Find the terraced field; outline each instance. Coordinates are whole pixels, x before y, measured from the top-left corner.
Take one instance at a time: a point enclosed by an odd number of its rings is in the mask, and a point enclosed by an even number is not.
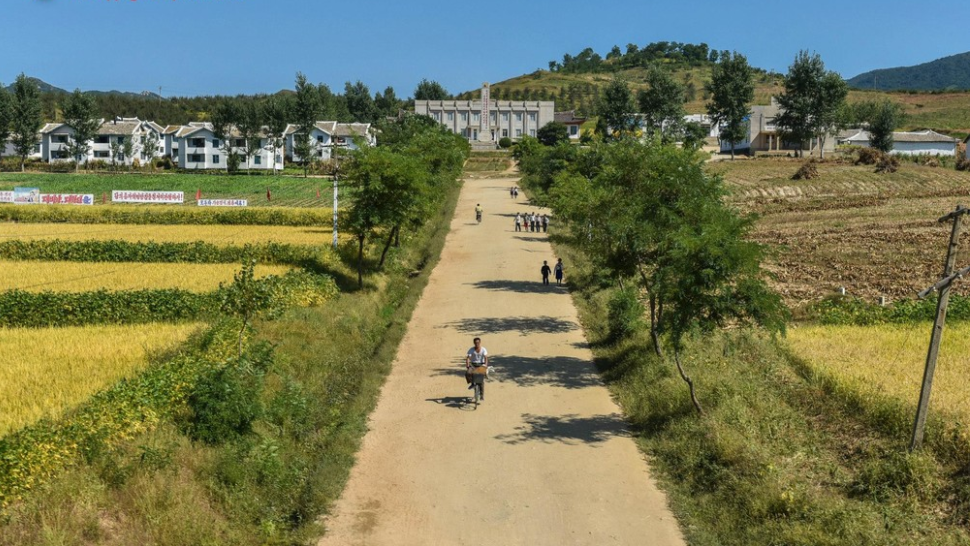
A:
[[[0,241],[14,240],[58,239],[72,241],[101,240],[120,240],[132,242],[183,242],[200,241],[228,245],[258,244],[272,242],[300,245],[328,246],[332,241],[332,229],[328,226],[315,227],[305,226],[218,225],[83,224],[25,223],[7,224],[0,225]]]

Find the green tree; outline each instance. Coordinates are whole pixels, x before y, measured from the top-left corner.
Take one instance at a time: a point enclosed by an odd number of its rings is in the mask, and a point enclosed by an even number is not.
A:
[[[555,146],[560,143],[569,143],[568,129],[563,123],[553,121],[547,124],[537,131],[537,137],[540,142],[547,146]]]
[[[76,89],[72,94],[68,96],[62,109],[64,123],[72,128],[74,132],[68,147],[69,152],[76,162],[75,167],[78,171],[82,159],[86,162],[88,151],[100,125],[100,120],[98,119],[95,101],[89,96]]]
[[[615,75],[603,92],[602,96],[597,108],[602,124],[598,127],[606,139],[634,132],[636,124],[633,96],[626,81]]]
[[[660,130],[662,136],[665,140],[669,137],[676,135],[681,127],[684,115],[685,87],[675,80],[668,71],[655,67],[649,71],[646,80],[649,88],[638,93],[638,104],[640,113],[644,115],[644,125],[651,130]]]
[[[254,272],[256,264],[255,260],[243,261],[241,270],[235,274],[233,282],[227,286],[221,283],[219,287],[220,301],[220,311],[224,314],[241,320],[241,325],[238,334],[238,355],[242,357],[244,334],[254,319],[261,313],[273,309],[275,303],[270,286],[266,283],[258,281],[255,277]]]
[[[868,124],[870,139],[870,146],[885,153],[890,153],[894,146],[893,133],[902,122],[903,114],[901,106],[888,100],[877,103],[870,103],[864,107],[864,119]]]
[[[314,145],[312,141],[312,131],[315,127],[320,110],[320,93],[319,88],[314,88],[303,73],[298,73],[296,80],[296,95],[293,108],[292,117],[295,121],[297,128],[293,137],[295,154],[299,156],[304,168],[304,177],[308,176],[308,171],[314,150]]]
[[[292,103],[287,97],[273,96],[267,99],[263,107],[264,116],[266,121],[266,131],[267,149],[271,152],[272,156],[274,175],[277,174],[277,156],[282,156],[282,152],[285,142],[285,133],[292,108]]]
[[[417,86],[414,92],[414,100],[447,100],[451,98],[451,96],[439,82],[435,81],[430,81],[426,79],[422,79]]]
[[[242,103],[240,108],[238,121],[236,125],[240,136],[243,140],[243,158],[246,164],[247,174],[250,172],[250,159],[254,156],[258,155],[262,150],[262,139],[263,113],[260,102],[250,99]]]
[[[735,146],[748,138],[750,106],[754,98],[753,70],[743,55],[726,51],[717,56],[717,62],[712,68],[711,82],[706,88],[712,99],[707,105],[707,110],[713,124],[721,125],[720,139],[731,143],[731,155],[733,160],[735,153]]]
[[[33,151],[39,140],[38,133],[42,126],[43,122],[41,111],[40,93],[37,84],[29,80],[22,72],[15,81],[11,109],[11,131],[14,148],[21,161],[21,172],[25,170],[26,159]]]
[[[159,137],[157,133],[153,131],[149,131],[147,135],[143,137],[142,148],[142,155],[147,164],[151,167],[151,168],[154,173],[155,167],[154,160],[158,153]]]
[[[797,154],[801,155],[801,150],[810,139],[817,139],[820,155],[822,154],[827,133],[836,125],[838,112],[846,97],[848,89],[843,79],[837,73],[826,70],[819,54],[810,54],[806,51],[800,51],[784,79],[785,92],[777,98],[782,110],[775,122],[786,140],[801,143]]]
[[[352,84],[346,81],[344,95],[348,109],[354,121],[365,123],[373,123],[376,119],[376,109],[373,97],[371,95],[367,86],[359,80]]]
[[[211,121],[213,133],[220,142],[220,147],[226,155],[226,168],[228,173],[234,170],[233,166],[238,163],[233,158],[235,152],[233,144],[233,133],[241,118],[241,110],[239,105],[236,100],[228,98],[224,98],[217,106],[211,117]]]
[[[11,132],[10,128],[13,114],[12,105],[12,99],[0,81],[0,153],[4,150],[7,140],[10,136]]]
[[[375,97],[374,104],[376,111],[377,117],[381,118],[397,116],[398,112],[403,103],[397,98],[393,87],[389,86],[382,93],[378,92]]]

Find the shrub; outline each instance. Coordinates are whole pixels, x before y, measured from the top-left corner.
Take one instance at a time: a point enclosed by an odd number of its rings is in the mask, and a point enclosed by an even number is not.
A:
[[[220,367],[210,370],[201,377],[187,400],[189,414],[183,424],[186,434],[194,440],[210,444],[216,444],[235,439],[251,432],[253,422],[263,414],[260,398],[263,387],[265,371],[272,362],[272,354],[266,345],[257,347],[239,359],[231,361]]]
[[[970,160],[965,157],[962,157],[957,160],[955,168],[959,171],[966,171],[970,170]]]
[[[794,180],[811,180],[819,177],[817,162],[815,158],[811,158],[802,165],[792,178]]]
[[[614,340],[618,340],[627,337],[640,329],[642,325],[643,308],[634,289],[623,289],[613,293],[608,302],[608,311],[607,322],[609,337]]]
[[[512,146],[512,142],[511,138],[507,137],[504,137],[500,138],[499,143],[500,148],[504,149],[508,149]]]

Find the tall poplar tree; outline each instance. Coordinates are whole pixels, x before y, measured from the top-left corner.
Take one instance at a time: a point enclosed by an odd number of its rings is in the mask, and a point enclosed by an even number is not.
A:
[[[633,96],[626,81],[618,77],[614,77],[607,86],[597,107],[600,118],[600,123],[597,129],[603,133],[606,139],[612,138],[614,132],[620,135],[633,132],[636,122],[634,115],[635,106]]]
[[[304,176],[308,176],[308,171],[314,148],[311,138],[311,133],[315,126],[320,110],[320,99],[318,89],[308,82],[307,78],[302,72],[298,72],[296,80],[296,95],[293,107],[293,118],[296,122],[297,128],[294,138],[294,151],[301,159],[304,169]]]
[[[676,81],[667,71],[659,68],[654,68],[649,71],[647,78],[648,89],[640,91],[638,95],[638,104],[640,113],[644,115],[644,122],[647,127],[653,129],[659,129],[663,138],[675,134],[683,124],[685,99],[686,95],[685,86]]]
[[[836,123],[837,114],[845,99],[848,91],[846,83],[836,72],[826,71],[820,56],[803,50],[799,52],[784,79],[785,92],[777,98],[782,111],[775,121],[786,140],[800,143],[799,156],[806,142],[815,137],[818,141],[820,157],[823,153],[826,135]]]
[[[712,68],[711,82],[707,87],[712,99],[707,105],[707,110],[713,124],[721,125],[720,139],[731,143],[731,155],[734,159],[736,144],[745,140],[748,135],[749,125],[750,105],[754,99],[753,71],[744,56],[736,52],[724,51],[718,57],[718,61]]]
[[[79,168],[82,158],[86,160],[88,151],[100,125],[100,121],[97,117],[97,107],[93,98],[82,93],[78,88],[68,96],[63,107],[63,117],[64,123],[72,128],[74,132],[72,140],[67,146],[76,163],[76,172]]]
[[[12,100],[9,94],[4,87],[0,82],[0,156],[5,149],[7,139],[9,138],[11,133],[10,129],[12,118]]]
[[[34,148],[39,142],[38,133],[43,124],[41,109],[40,91],[36,83],[30,81],[22,72],[15,81],[11,112],[11,129],[15,151],[21,159],[21,172],[25,171],[26,157],[32,153]]]

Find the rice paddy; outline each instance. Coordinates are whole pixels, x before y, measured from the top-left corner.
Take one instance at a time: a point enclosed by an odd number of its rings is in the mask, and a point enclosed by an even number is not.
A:
[[[275,242],[285,244],[326,246],[332,242],[332,231],[331,227],[232,225],[154,225],[108,224],[7,223],[0,225],[0,241],[15,240],[58,239],[72,241],[101,240],[120,240],[132,242],[186,242],[201,241],[221,245],[239,245]]]
[[[79,292],[103,289],[113,290],[178,289],[201,293],[215,290],[221,282],[231,283],[234,275],[241,268],[240,264],[121,263],[54,262],[34,261],[0,261],[0,290],[24,290],[30,292],[51,291]],[[288,266],[266,265],[256,267],[256,276],[281,275],[292,269]]]
[[[0,329],[0,437],[45,417],[55,417],[83,402],[92,395],[143,368],[152,354],[183,343],[200,324],[148,324],[133,326],[93,326],[76,328]]]
[[[863,393],[893,397],[915,406],[919,396],[932,324],[927,323],[904,325],[852,326],[805,326],[792,329],[787,336],[792,348],[814,368]],[[955,323],[945,328],[934,381],[931,406],[970,421],[970,323]]]

